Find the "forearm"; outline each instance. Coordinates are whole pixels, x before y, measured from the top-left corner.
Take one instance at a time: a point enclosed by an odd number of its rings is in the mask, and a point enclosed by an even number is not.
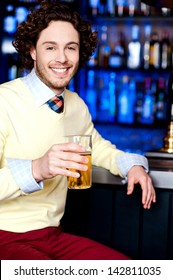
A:
[[[116,158],[118,155],[122,155],[125,153],[124,152],[116,148],[116,146],[111,143],[112,142],[105,140],[95,129],[93,132],[93,151],[92,155],[93,165],[100,166],[107,169],[112,173],[115,175],[123,176],[116,163]]]

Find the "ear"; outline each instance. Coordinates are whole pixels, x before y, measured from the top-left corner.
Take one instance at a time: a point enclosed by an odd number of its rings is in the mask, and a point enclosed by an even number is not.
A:
[[[36,60],[36,50],[33,46],[31,50],[30,49],[30,54],[33,60]]]

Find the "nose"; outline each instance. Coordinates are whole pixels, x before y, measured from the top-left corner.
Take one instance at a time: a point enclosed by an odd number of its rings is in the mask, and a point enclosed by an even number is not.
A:
[[[67,57],[64,49],[60,50],[59,48],[56,53],[55,60],[56,62],[60,62],[63,63],[67,61]]]

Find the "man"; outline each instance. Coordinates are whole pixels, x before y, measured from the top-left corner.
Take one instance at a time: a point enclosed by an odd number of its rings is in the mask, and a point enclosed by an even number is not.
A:
[[[67,176],[79,177],[79,172],[69,172],[69,168],[80,170],[86,170],[87,159],[80,154],[85,148],[76,144],[64,143],[64,136],[72,134],[92,134],[93,146],[92,160],[94,165],[104,167],[114,174],[127,177],[128,183],[127,194],[131,194],[134,188],[134,184],[139,183],[142,189],[142,199],[143,207],[147,209],[156,201],[155,192],[150,178],[147,173],[147,159],[139,155],[129,154],[119,150],[107,140],[103,139],[95,129],[86,105],[76,93],[69,92],[66,88],[70,80],[75,74],[79,67],[85,64],[95,49],[97,41],[96,33],[92,32],[90,24],[84,20],[75,12],[58,2],[51,5],[51,1],[42,2],[41,7],[28,16],[27,21],[19,25],[14,42],[15,47],[22,59],[24,68],[31,71],[27,76],[1,85],[0,90],[0,180],[1,184],[0,191],[0,259],[129,259],[126,256],[110,248],[88,239],[63,233],[60,226],[60,221],[64,213],[67,190]],[[56,95],[62,96],[64,100],[63,112],[57,113],[50,109],[47,102]]]

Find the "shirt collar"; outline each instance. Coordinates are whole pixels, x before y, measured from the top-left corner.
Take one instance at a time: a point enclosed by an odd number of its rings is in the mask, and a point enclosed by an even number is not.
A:
[[[22,80],[26,85],[29,89],[33,95],[36,102],[36,105],[39,107],[45,103],[54,96],[56,95],[53,91],[40,80],[36,74],[34,69],[32,69],[32,71],[26,76],[20,79],[22,79]],[[63,96],[64,95],[64,91],[61,95]]]

